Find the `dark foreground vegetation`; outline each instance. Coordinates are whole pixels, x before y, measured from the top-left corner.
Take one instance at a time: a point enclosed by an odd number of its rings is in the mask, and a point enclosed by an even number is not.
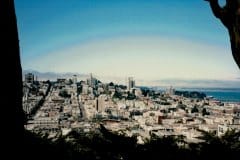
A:
[[[67,136],[61,136],[56,140],[50,140],[46,138],[43,138],[36,134],[26,131],[24,143],[25,143],[24,150],[25,150],[26,158],[33,159],[47,159],[70,160],[92,160],[97,159],[106,160],[110,159],[113,160],[124,159],[128,160],[133,159],[182,159],[187,160],[210,159],[239,159],[240,147],[240,132],[229,131],[224,136],[220,138],[211,133],[203,132],[203,136],[199,138],[205,141],[197,144],[193,143],[186,143],[181,136],[171,136],[159,138],[152,135],[151,140],[146,140],[146,144],[137,144],[137,137],[128,137],[107,131],[102,125],[98,132],[96,133],[81,134],[73,131]],[[34,157],[28,156],[26,155],[34,155]]]

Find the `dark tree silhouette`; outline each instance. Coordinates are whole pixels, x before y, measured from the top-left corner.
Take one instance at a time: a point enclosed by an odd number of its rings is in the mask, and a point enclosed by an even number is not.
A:
[[[21,144],[23,139],[24,127],[24,114],[22,108],[22,72],[20,60],[20,56],[18,34],[17,25],[14,4],[14,0],[1,0],[0,3],[1,37],[0,35],[1,53],[1,61],[2,69],[4,77],[9,77],[7,78],[1,78],[2,85],[7,85],[3,92],[4,93],[1,97],[1,111],[2,115],[6,115],[8,117],[3,121],[4,126],[3,130],[5,129],[6,137],[8,137],[7,142],[11,148],[12,151],[17,148],[17,144]]]
[[[232,54],[235,61],[240,69],[240,1],[238,0],[226,0],[226,5],[223,7],[220,6],[218,2],[218,0],[204,0],[209,2],[213,13],[216,18],[220,19],[223,24],[228,30],[230,38]]]

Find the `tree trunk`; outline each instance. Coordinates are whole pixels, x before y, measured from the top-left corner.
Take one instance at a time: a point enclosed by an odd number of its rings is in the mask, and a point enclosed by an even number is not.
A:
[[[218,0],[205,0],[210,2],[210,5],[214,15],[221,20],[221,21],[228,30],[231,44],[231,48],[233,57],[239,68],[240,70],[240,0],[226,0],[226,4],[224,7],[220,7],[218,3]]]
[[[19,145],[23,145],[24,127],[24,113],[22,109],[22,72],[20,60],[20,55],[18,35],[17,25],[14,4],[14,0],[1,0],[0,3],[1,33],[0,38],[1,50],[1,63],[3,78],[1,78],[2,84],[4,88],[2,90],[3,94],[1,104],[1,113],[5,115],[6,120],[2,122],[3,124],[1,131],[4,132],[6,139],[3,141],[7,141],[7,146],[13,145],[9,148],[3,145],[3,148],[11,150],[13,154],[17,152]],[[12,155],[8,155],[8,159]]]

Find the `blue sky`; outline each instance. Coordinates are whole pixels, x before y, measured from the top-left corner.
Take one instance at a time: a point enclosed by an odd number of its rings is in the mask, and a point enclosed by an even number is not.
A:
[[[23,69],[34,69],[40,71],[92,73],[100,76],[117,77],[133,76],[137,79],[149,80],[168,79],[219,79],[237,81],[240,76],[240,72],[232,58],[227,30],[223,26],[213,15],[208,4],[203,0],[105,0],[33,0],[15,0],[15,4],[18,22],[22,63]]]

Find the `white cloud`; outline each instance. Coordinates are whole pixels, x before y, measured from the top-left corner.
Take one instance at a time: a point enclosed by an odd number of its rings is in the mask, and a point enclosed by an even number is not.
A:
[[[108,38],[101,40],[90,41],[62,50],[58,50],[54,52],[45,54],[37,59],[34,59],[30,62],[26,62],[23,66],[26,68],[36,69],[40,71],[69,72],[89,73],[91,72],[100,76],[122,77],[133,76],[139,79],[150,80],[170,78],[175,79],[233,79],[239,76],[240,72],[232,57],[230,49],[227,44],[226,46],[217,46],[184,40],[163,37],[145,36],[137,36],[133,37],[128,37]]]

